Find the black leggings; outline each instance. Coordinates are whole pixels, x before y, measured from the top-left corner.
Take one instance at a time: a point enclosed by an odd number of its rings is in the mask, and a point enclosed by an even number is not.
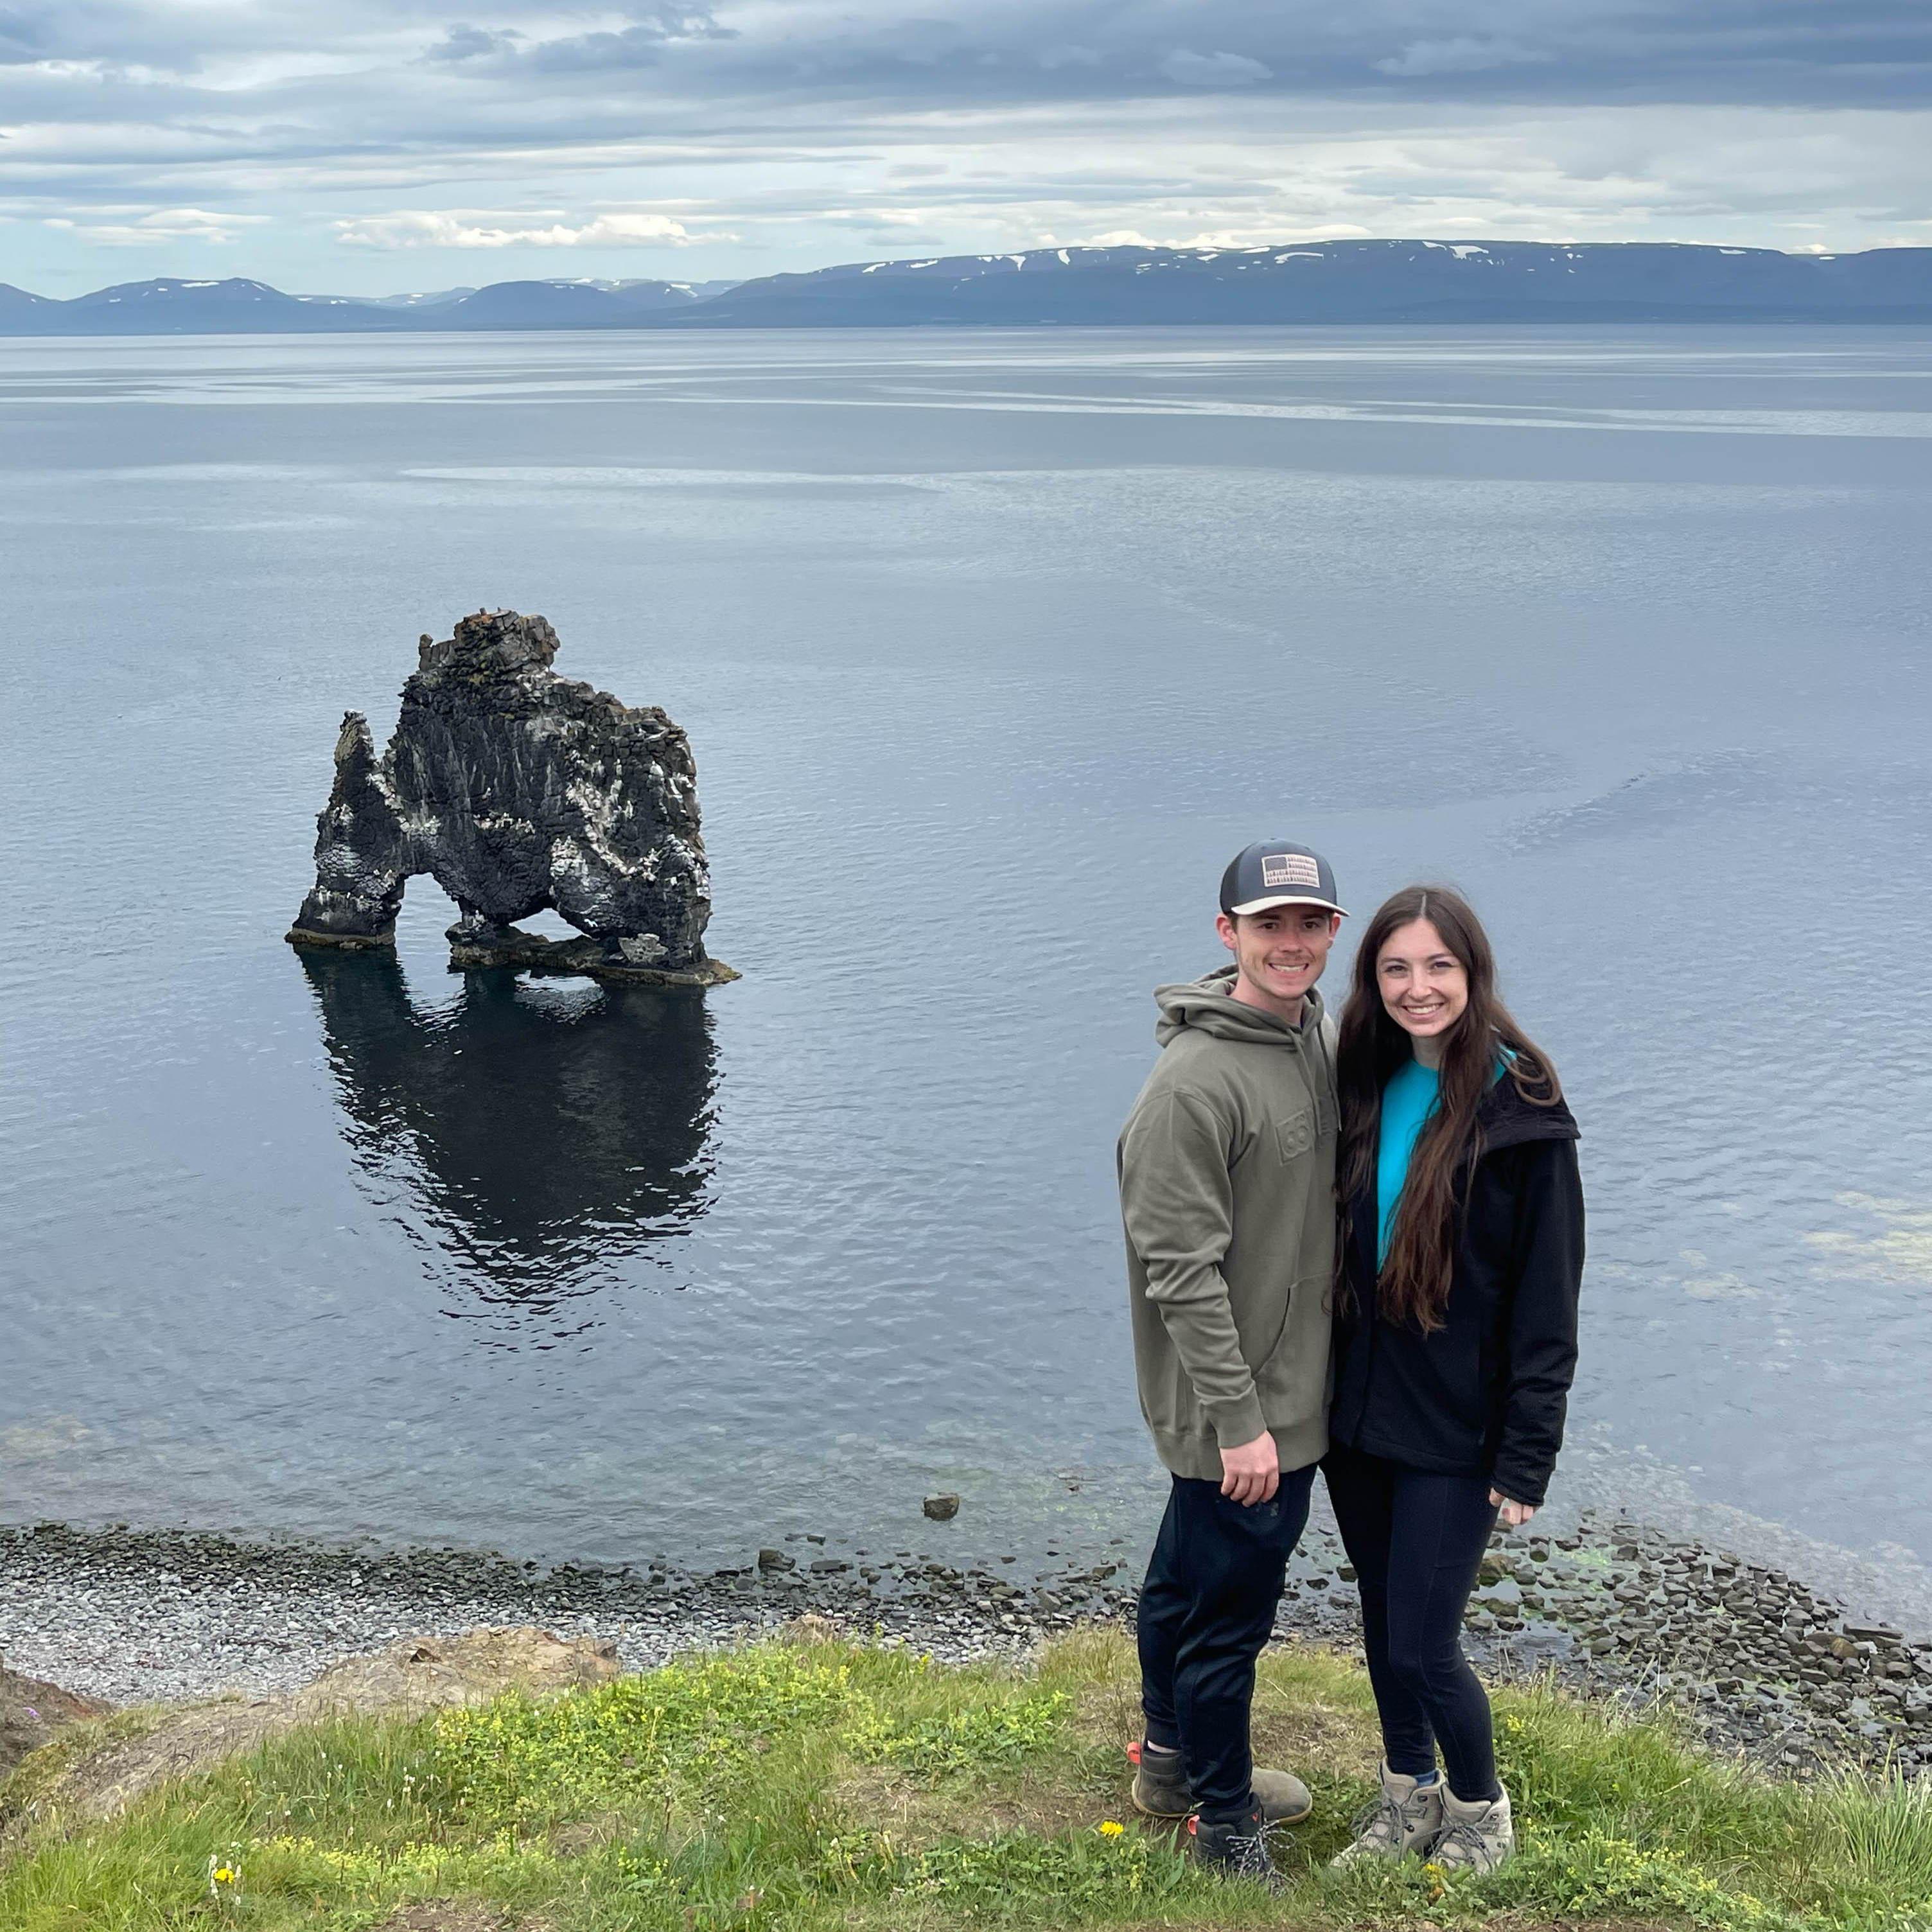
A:
[[[1342,1538],[1358,1577],[1367,1664],[1377,1702],[1389,1769],[1412,1778],[1433,1772],[1439,1743],[1450,1790],[1466,1802],[1492,1799],[1498,1796],[1489,1700],[1459,1644],[1462,1618],[1496,1514],[1487,1478],[1441,1474],[1414,1469],[1336,1444],[1322,1465]]]

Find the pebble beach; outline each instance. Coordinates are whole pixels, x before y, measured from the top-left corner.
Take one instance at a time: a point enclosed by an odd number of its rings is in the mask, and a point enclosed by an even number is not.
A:
[[[810,1613],[858,1636],[914,1646],[946,1661],[1022,1658],[1044,1638],[1086,1621],[1132,1622],[1139,1556],[1122,1551],[1030,1574],[1013,1561],[968,1564],[864,1550],[832,1552],[808,1535],[759,1552],[753,1564],[706,1572],[523,1564],[487,1552],[272,1541],[44,1522],[0,1531],[0,1658],[9,1669],[115,1703],[182,1700],[231,1691],[258,1696],[295,1689],[332,1660],[406,1637],[515,1623],[614,1639],[625,1668],[646,1669],[682,1652],[732,1644]],[[1467,1644],[1480,1671],[1497,1679],[1544,1671],[1580,1694],[1670,1709],[1714,1749],[1745,1756],[1774,1774],[1801,1777],[1850,1760],[1918,1774],[1932,1770],[1932,1641],[1856,1616],[1774,1568],[1635,1524],[1586,1516],[1562,1533],[1498,1537],[1488,1553],[1467,1622]],[[1313,1528],[1298,1552],[1277,1622],[1279,1636],[1352,1648],[1360,1630],[1352,1571],[1328,1531]]]

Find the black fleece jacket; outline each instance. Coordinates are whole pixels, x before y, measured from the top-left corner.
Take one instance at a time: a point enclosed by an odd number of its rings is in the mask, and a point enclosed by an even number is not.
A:
[[[1334,1334],[1335,1388],[1328,1430],[1332,1441],[1406,1466],[1439,1473],[1486,1474],[1495,1488],[1514,1501],[1540,1505],[1560,1448],[1576,1354],[1577,1301],[1584,1248],[1584,1208],[1576,1154],[1578,1127],[1566,1104],[1540,1107],[1524,1099],[1507,1075],[1492,1087],[1478,1111],[1483,1152],[1459,1195],[1452,1282],[1442,1328],[1429,1334],[1392,1324],[1375,1313],[1378,1209],[1374,1183],[1344,1204],[1344,1284]]]

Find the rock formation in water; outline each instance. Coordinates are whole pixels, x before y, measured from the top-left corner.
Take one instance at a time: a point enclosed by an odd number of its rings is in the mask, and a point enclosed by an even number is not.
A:
[[[686,734],[659,708],[628,708],[614,697],[552,671],[559,640],[544,618],[503,610],[464,618],[448,640],[421,640],[418,668],[404,685],[398,729],[380,759],[363,716],[346,715],[335,749],[335,784],[318,824],[316,881],[286,938],[296,946],[388,947],[408,878],[428,874],[456,902],[462,916],[449,931],[454,965],[497,965],[661,983],[712,984],[736,976],[704,950],[710,897],[693,764]],[[551,908],[585,937],[558,943],[516,929],[514,921]]]

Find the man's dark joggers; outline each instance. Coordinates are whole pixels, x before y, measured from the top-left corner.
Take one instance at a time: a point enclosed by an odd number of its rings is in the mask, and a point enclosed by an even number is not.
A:
[[[1288,1559],[1306,1523],[1316,1466],[1282,1473],[1274,1499],[1246,1507],[1222,1496],[1217,1481],[1175,1477],[1138,1602],[1138,1640],[1147,1741],[1158,1746],[1180,1748],[1196,1808],[1209,1819],[1246,1814],[1252,1799],[1250,1723],[1257,1660],[1274,1627]]]
[[[1438,1743],[1451,1791],[1467,1802],[1498,1797],[1490,1705],[1460,1644],[1462,1618],[1497,1513],[1487,1476],[1445,1474],[1414,1469],[1335,1444],[1322,1466],[1338,1528],[1359,1582],[1366,1660],[1383,1730],[1386,1762],[1393,1772],[1421,1777],[1434,1772]]]

